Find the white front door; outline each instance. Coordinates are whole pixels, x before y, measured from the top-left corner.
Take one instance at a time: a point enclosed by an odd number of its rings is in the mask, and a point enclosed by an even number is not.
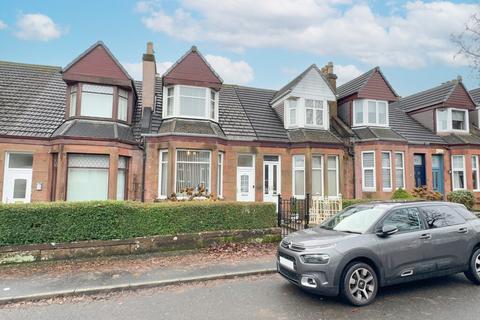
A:
[[[6,153],[4,175],[3,192],[2,203],[27,203],[31,201],[32,168],[33,156],[32,154],[16,153]]]
[[[263,189],[264,202],[276,202],[278,195],[280,192],[280,185],[281,187],[280,178],[280,164],[277,156],[268,156],[272,158],[269,160],[264,160],[264,175],[263,173],[264,183]]]
[[[253,168],[247,168],[237,167],[237,201],[255,201],[255,172]]]

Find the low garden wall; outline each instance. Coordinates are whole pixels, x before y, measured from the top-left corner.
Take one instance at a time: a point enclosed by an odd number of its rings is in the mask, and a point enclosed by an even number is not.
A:
[[[274,204],[259,203],[213,202],[143,203],[118,201],[103,201],[101,202],[68,202],[0,205],[0,263],[48,260],[92,256],[138,253],[201,248],[214,242],[237,241],[280,241],[280,231],[276,228],[277,218]]]

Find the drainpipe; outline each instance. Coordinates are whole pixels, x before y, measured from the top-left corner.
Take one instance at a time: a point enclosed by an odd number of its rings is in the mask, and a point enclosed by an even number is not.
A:
[[[142,173],[141,192],[141,201],[144,202],[145,202],[145,182],[146,162],[146,146],[145,139],[143,136],[142,139],[139,145],[139,147],[142,151]]]

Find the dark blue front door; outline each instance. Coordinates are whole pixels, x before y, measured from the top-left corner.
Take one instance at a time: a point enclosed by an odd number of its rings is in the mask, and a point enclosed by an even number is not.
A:
[[[425,160],[425,155],[423,154],[414,154],[414,165],[415,185],[417,187],[421,187],[426,185],[426,181]]]
[[[432,158],[432,178],[433,190],[439,192],[443,194],[444,192],[444,180],[443,165],[444,167],[443,160],[443,156],[441,155],[433,155]]]

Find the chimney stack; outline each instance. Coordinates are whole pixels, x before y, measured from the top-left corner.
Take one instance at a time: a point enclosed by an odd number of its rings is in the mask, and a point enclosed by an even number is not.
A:
[[[143,71],[142,94],[142,110],[145,110],[145,108],[151,108],[152,112],[154,107],[155,86],[156,68],[156,64],[152,42],[148,42],[146,48],[146,52],[143,56]]]
[[[337,77],[335,73],[334,75],[334,69],[333,62],[328,62],[321,70],[329,82],[332,88],[333,88],[335,92],[336,94],[336,83]]]

